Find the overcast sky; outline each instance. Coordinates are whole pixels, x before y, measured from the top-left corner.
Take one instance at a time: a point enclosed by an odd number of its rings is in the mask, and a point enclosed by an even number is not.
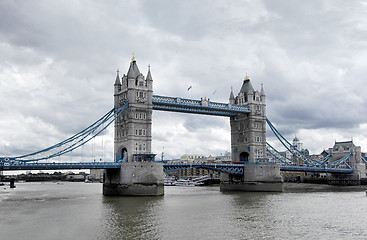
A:
[[[302,0],[234,1],[211,0],[189,1],[174,0],[158,1],[37,1],[23,1],[1,0],[0,8],[0,156],[16,156],[40,150],[73,135],[95,121],[113,107],[113,86],[117,69],[126,74],[133,52],[141,71],[145,77],[150,63],[153,80],[154,94],[199,99],[204,96],[218,102],[228,102],[231,86],[237,95],[247,72],[255,89],[259,90],[262,82],[267,96],[267,116],[284,136],[291,141],[296,135],[313,154],[333,146],[335,141],[347,141],[353,139],[355,144],[362,146],[362,151],[367,151],[367,80],[367,1],[323,0],[306,1]],[[166,159],[178,158],[185,153],[194,153],[218,155],[230,150],[230,130],[228,118],[153,111],[153,152],[159,155],[164,150]],[[104,159],[112,158],[113,128],[93,146],[107,148]],[[269,129],[267,141],[279,147]]]

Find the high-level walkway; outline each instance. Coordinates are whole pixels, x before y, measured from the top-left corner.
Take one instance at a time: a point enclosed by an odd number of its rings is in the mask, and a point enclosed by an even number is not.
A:
[[[204,98],[200,100],[188,99],[176,97],[169,97],[165,96],[153,95],[152,101],[153,105],[153,109],[157,110],[178,112],[199,114],[206,115],[224,116],[228,117],[232,116],[236,116],[241,113],[250,113],[251,111],[248,105],[239,105],[213,102]]]

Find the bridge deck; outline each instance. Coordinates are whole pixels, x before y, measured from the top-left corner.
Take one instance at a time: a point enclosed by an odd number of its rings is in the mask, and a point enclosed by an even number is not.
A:
[[[293,166],[281,165],[280,168],[281,171],[289,171],[308,172],[329,173],[342,173],[346,174],[353,173],[353,171],[352,169],[344,168],[334,168],[316,167],[297,166]]]
[[[121,163],[109,162],[83,162],[85,163],[79,162],[81,163],[27,163],[21,164],[23,163],[17,163],[9,164],[8,166],[4,165],[0,165],[0,170],[59,170],[80,169],[102,169],[119,168],[121,167]]]
[[[0,163],[0,170],[58,170],[65,169],[63,170],[74,169],[109,169],[113,168],[116,169],[120,168],[123,163],[109,162],[82,162],[78,163],[14,163],[10,164]],[[231,174],[243,174],[243,170],[246,164],[220,164],[198,163],[165,163],[163,166],[164,172],[168,173],[190,168],[204,168]],[[353,169],[341,168],[330,168],[318,167],[296,166],[291,166],[281,165],[280,168],[281,171],[290,171],[307,172],[330,173],[335,173],[346,174],[353,173]],[[258,164],[276,164],[274,163],[255,163]]]
[[[243,168],[248,164],[218,164],[196,163],[191,164],[187,163],[170,163],[168,164],[164,164],[165,172],[172,172],[177,171],[182,169],[193,168],[203,168],[212,169],[223,172],[235,174],[243,174]],[[280,168],[281,171],[291,171],[306,172],[329,173],[335,173],[346,174],[353,173],[353,169],[341,168],[333,168],[317,167],[297,166],[293,166],[281,165]],[[266,163],[253,163],[256,164],[276,164],[272,162],[268,162]]]

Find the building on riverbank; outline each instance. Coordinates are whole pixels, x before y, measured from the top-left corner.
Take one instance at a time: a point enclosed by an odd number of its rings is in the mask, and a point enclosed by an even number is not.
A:
[[[230,152],[224,152],[226,153],[219,155],[221,156],[211,156],[213,155],[206,156],[203,154],[183,154],[180,158],[180,159],[170,161],[168,162],[175,163],[214,163],[218,164],[231,163],[231,156]],[[180,178],[194,178],[204,176],[209,176],[213,178],[214,179],[219,179],[220,177],[220,173],[216,171],[208,169],[198,168],[190,168],[188,169],[183,169],[176,172],[175,172],[169,174]]]

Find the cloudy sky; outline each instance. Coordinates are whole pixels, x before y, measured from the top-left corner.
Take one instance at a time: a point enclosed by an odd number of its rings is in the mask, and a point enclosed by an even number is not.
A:
[[[95,121],[113,107],[113,86],[117,69],[126,74],[133,52],[141,71],[145,76],[150,63],[154,84],[154,94],[198,99],[206,97],[219,102],[228,102],[231,86],[237,95],[246,72],[250,77],[254,88],[259,90],[262,82],[267,96],[267,116],[290,141],[296,135],[312,153],[318,153],[339,141],[354,140],[355,144],[362,146],[362,151],[367,151],[367,81],[367,1],[322,0],[306,1],[301,0],[229,1],[214,0],[186,1],[175,0],[165,1],[57,1],[18,1],[2,0],[0,7],[0,156],[16,156],[40,150],[73,135]],[[166,159],[178,158],[185,153],[197,153],[217,155],[230,150],[229,118],[194,115],[154,111],[153,116],[153,152],[159,154],[164,150]],[[104,159],[112,158],[112,128],[92,148],[107,148]],[[272,134],[268,130],[268,141],[278,147]]]

